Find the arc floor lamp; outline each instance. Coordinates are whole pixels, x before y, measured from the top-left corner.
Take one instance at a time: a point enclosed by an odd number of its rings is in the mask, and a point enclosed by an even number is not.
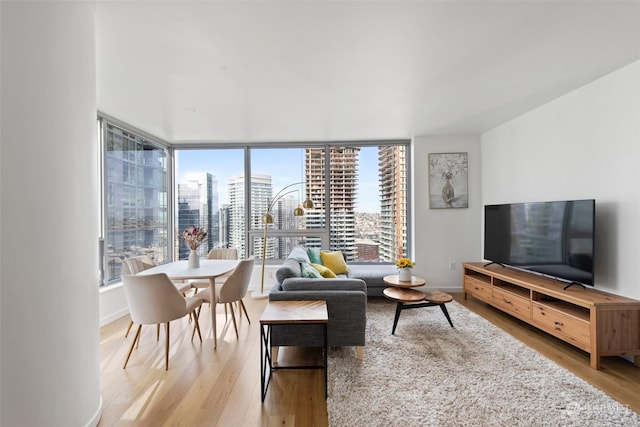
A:
[[[264,290],[265,262],[266,258],[267,240],[269,225],[274,222],[272,214],[272,211],[277,201],[286,195],[298,191],[296,190],[284,191],[296,185],[304,184],[304,181],[293,183],[282,188],[268,205],[266,212],[262,217],[262,221],[264,228],[262,247],[261,281],[260,292],[254,292],[251,294],[252,298],[257,299],[265,298],[269,295]],[[300,207],[300,205],[295,208],[293,212],[294,216],[299,217],[304,216],[304,209],[310,209],[314,207],[314,205],[312,201],[308,196]]]

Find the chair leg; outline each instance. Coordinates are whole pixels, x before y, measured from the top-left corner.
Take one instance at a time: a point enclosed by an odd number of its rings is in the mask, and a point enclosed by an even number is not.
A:
[[[139,348],[140,340],[141,335],[139,334],[138,333],[136,337],[134,337],[134,343],[136,343],[136,348]],[[142,326],[143,325],[140,325],[140,329]]]
[[[229,304],[234,327],[236,335],[236,338],[239,339],[239,337],[236,320],[234,309],[232,304]]]
[[[165,351],[165,370],[168,370],[169,362],[169,353],[170,333],[169,322],[166,322],[165,325],[166,336]]]
[[[200,313],[201,313],[202,305],[201,305],[195,309],[194,310],[192,313],[189,314],[193,316],[193,318],[199,319]],[[195,335],[196,330],[195,327],[196,326],[194,323],[194,329],[192,332],[191,340],[193,341],[193,339]],[[199,323],[198,325],[198,332],[200,336],[200,341],[201,340],[202,341],[199,328]]]
[[[199,336],[200,342],[202,342],[201,329],[200,331],[199,322],[199,317],[195,310],[191,313],[193,314],[194,324],[194,331],[193,329],[191,340],[193,341],[194,336],[197,329],[197,331]]]
[[[136,343],[139,339],[141,329],[142,325],[139,325],[136,331],[136,334],[131,345],[123,366],[123,369],[126,369],[127,364],[134,347]]]
[[[129,336],[128,335],[134,323],[133,320],[130,320],[130,322],[125,334],[125,338]]]
[[[249,324],[251,323],[251,322],[248,315],[247,311],[242,299],[238,301],[247,319]]]
[[[160,324],[157,324],[157,342],[159,342],[160,332]]]

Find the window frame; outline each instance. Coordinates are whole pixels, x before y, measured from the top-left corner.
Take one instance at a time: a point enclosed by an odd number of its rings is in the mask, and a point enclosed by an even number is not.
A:
[[[145,143],[155,148],[165,150],[166,158],[165,184],[167,191],[167,227],[166,231],[168,248],[166,248],[167,260],[174,259],[173,245],[169,244],[172,233],[174,217],[171,210],[175,200],[171,184],[174,179],[173,151],[169,143],[104,113],[98,112],[97,121],[99,175],[100,225],[98,241],[100,258],[99,267],[99,282],[101,287],[120,282],[120,276],[109,280],[108,273],[108,243],[107,239],[109,218],[107,217],[108,203],[107,198],[109,181],[107,176],[108,172],[106,163],[107,159],[107,134],[109,125],[132,134],[145,140]]]
[[[407,139],[356,141],[257,143],[188,143],[184,142],[170,143],[106,114],[99,112],[98,117],[100,192],[100,228],[101,236],[99,236],[101,260],[100,267],[101,286],[107,285],[106,266],[108,256],[106,251],[107,213],[106,195],[107,191],[106,162],[106,126],[110,124],[144,138],[150,144],[166,150],[167,154],[167,227],[167,236],[172,236],[177,222],[176,213],[177,186],[176,177],[175,150],[242,149],[244,157],[244,175],[251,177],[251,151],[261,149],[324,148],[325,163],[324,178],[325,188],[330,188],[330,159],[332,147],[345,147],[350,146],[363,147],[405,145],[405,182],[406,200],[405,204],[406,224],[406,256],[411,256],[412,240],[412,202],[411,141]],[[324,227],[304,230],[269,230],[269,237],[320,237],[322,247],[328,248],[330,244],[331,209],[324,209]],[[245,215],[245,233],[247,255],[255,253],[255,240],[263,237],[264,228],[252,228],[250,219],[251,215]],[[245,179],[245,205],[249,213],[253,208],[251,204],[251,179]],[[176,260],[173,239],[167,238],[167,260]],[[329,191],[325,191],[324,205],[330,207],[331,195]],[[266,263],[275,264],[282,261],[278,259],[267,259]],[[352,263],[359,264],[372,263],[360,260]],[[388,262],[374,262],[378,264],[388,264]]]
[[[325,165],[330,165],[331,147],[341,147],[352,146],[361,147],[394,146],[405,145],[406,203],[405,210],[407,227],[406,236],[406,256],[411,257],[412,240],[411,193],[411,140],[395,139],[393,140],[343,141],[319,142],[261,143],[200,143],[196,144],[190,143],[178,143],[171,146],[171,150],[183,150],[196,149],[200,150],[213,149],[234,149],[243,148],[245,152],[245,163],[244,176],[251,176],[251,149],[302,149],[311,147],[324,148]],[[320,237],[323,248],[329,248],[330,244],[331,209],[325,209],[324,228],[305,230],[285,230],[269,229],[269,238],[285,237]],[[255,241],[263,237],[264,228],[251,228],[251,215],[245,215],[245,245],[248,254],[255,254]],[[251,203],[251,180],[245,179],[245,208],[250,212],[253,207]],[[325,167],[324,174],[325,188],[330,188],[330,167]],[[331,196],[330,192],[325,192],[325,206],[330,206]],[[265,264],[278,264],[282,259],[267,259]],[[373,263],[359,260],[350,262],[356,264],[367,264]],[[375,262],[375,264],[387,264],[390,262]],[[172,190],[178,184],[172,182]]]

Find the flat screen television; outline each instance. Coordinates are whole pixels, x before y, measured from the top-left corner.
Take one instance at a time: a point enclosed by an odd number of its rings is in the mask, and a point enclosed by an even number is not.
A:
[[[484,259],[495,263],[543,275],[570,284],[594,286],[594,262],[595,200],[578,200],[485,205]]]

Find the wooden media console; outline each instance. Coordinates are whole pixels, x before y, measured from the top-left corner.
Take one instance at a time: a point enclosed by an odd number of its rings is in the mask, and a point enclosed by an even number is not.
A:
[[[589,353],[591,368],[600,369],[600,356],[632,355],[636,366],[640,367],[640,301],[630,298],[618,296],[590,288],[585,289],[578,286],[563,289],[566,284],[549,278],[494,264],[487,266],[483,263],[464,263],[463,273],[465,298],[470,295],[561,339]]]

